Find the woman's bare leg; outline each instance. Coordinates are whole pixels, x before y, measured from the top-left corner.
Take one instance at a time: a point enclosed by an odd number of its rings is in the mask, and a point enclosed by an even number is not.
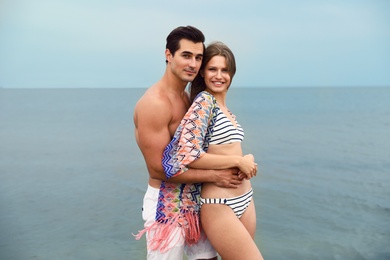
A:
[[[243,260],[262,260],[263,258],[252,237],[252,236],[244,225],[236,216],[233,211],[229,206],[220,204],[203,204],[201,210],[201,220],[203,228],[209,240],[216,250],[224,260],[228,260],[230,259],[234,260],[238,259]]]
[[[256,214],[254,202],[252,197],[252,199],[251,202],[248,207],[247,209],[241,217],[240,220],[243,224],[253,239],[254,239],[256,231]]]

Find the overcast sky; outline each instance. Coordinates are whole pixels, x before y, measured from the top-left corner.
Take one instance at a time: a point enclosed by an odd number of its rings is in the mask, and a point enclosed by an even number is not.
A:
[[[322,86],[390,86],[390,0],[384,0],[252,0],[248,1],[242,0],[153,1],[107,0],[0,0],[0,86],[9,88],[62,87],[80,88],[99,87],[115,88],[148,87],[161,78],[165,68],[164,54],[166,37],[173,28],[182,25],[193,25],[203,31],[206,37],[206,44],[217,39],[224,42],[235,52],[238,71],[232,84],[239,87]]]

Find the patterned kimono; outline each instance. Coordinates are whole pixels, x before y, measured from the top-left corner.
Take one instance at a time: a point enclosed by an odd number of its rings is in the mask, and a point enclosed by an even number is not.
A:
[[[159,250],[163,252],[167,251],[170,240],[167,240],[169,234],[179,227],[185,239],[187,245],[194,245],[201,237],[199,219],[199,203],[201,188],[201,183],[187,184],[173,183],[162,181],[160,188],[155,224],[139,232],[135,237],[138,239],[147,231],[153,231],[154,235],[149,245],[149,250]],[[197,95],[194,101],[182,120],[175,133],[173,138],[164,151],[162,162],[165,173],[168,178],[177,176],[188,170],[187,166],[194,161],[199,158],[207,151],[209,143],[215,123],[217,108],[215,98],[207,92],[203,91]]]

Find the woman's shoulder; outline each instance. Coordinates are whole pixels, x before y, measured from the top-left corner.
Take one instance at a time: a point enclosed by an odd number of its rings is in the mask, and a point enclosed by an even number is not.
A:
[[[213,103],[216,103],[216,100],[214,96],[208,92],[204,90],[205,91],[202,91],[198,94],[194,100],[195,101],[208,100]]]

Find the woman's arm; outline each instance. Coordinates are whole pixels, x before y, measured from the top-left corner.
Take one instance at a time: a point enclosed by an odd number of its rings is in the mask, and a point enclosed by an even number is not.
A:
[[[206,143],[205,138],[209,130],[209,125],[215,111],[216,101],[214,97],[210,94],[202,91],[195,99],[183,119],[176,131],[172,140],[164,150],[162,164],[167,178],[176,177],[188,170],[188,165],[190,168],[207,169],[221,169],[238,168],[249,178],[255,176],[257,168],[253,160],[240,156],[226,156],[206,153],[208,143]]]
[[[246,155],[248,156],[228,155],[219,155],[215,154],[205,153],[201,157],[189,164],[189,168],[206,169],[217,169],[238,168],[248,177],[246,178],[251,178],[256,175],[257,169],[257,165],[254,161],[252,156]]]

